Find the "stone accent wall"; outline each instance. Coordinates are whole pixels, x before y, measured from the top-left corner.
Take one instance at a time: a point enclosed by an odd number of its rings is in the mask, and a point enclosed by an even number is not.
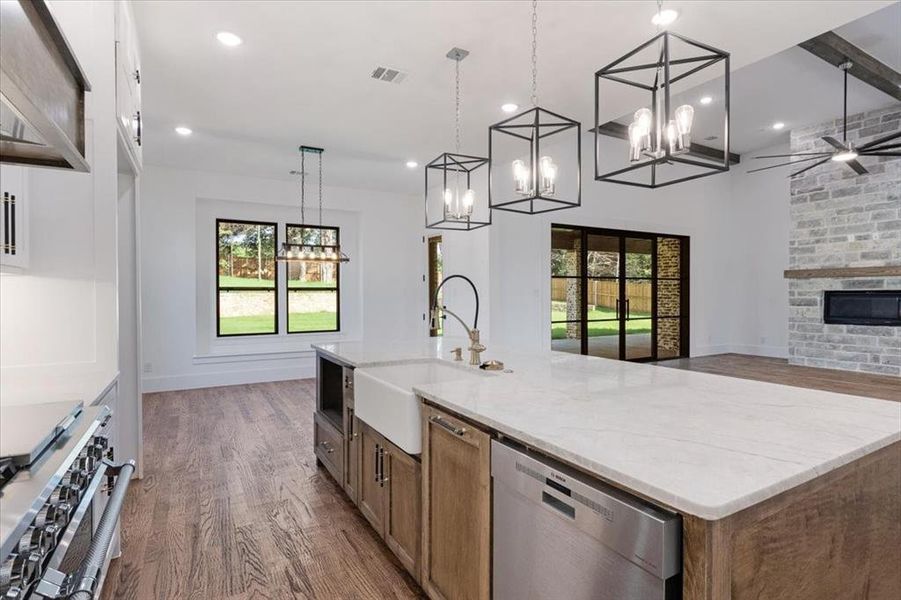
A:
[[[901,265],[901,159],[890,157],[861,157],[860,161],[870,173],[859,176],[846,165],[830,161],[792,180],[790,205],[791,225],[789,251],[790,269],[841,267]],[[789,361],[794,364],[896,375],[901,375],[901,328],[823,324],[823,291],[828,290],[859,289],[901,289],[901,278],[852,278],[848,279],[792,279],[789,283]],[[848,116],[848,139],[857,146],[901,129],[901,104],[887,109]],[[816,152],[828,148],[821,136],[842,139],[842,121],[838,120],[791,132],[791,152]],[[800,163],[796,170],[816,162]],[[764,243],[766,232],[760,232]]]

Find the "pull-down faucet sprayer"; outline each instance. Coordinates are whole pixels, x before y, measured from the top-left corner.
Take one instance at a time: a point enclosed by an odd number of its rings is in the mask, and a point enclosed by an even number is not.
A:
[[[432,302],[430,312],[432,329],[438,329],[438,318],[445,318],[449,314],[458,320],[466,331],[470,341],[470,359],[469,364],[475,366],[479,366],[481,362],[480,358],[480,354],[486,350],[486,347],[480,343],[478,326],[479,306],[479,297],[478,292],[473,282],[466,276],[457,274],[446,277],[437,287]],[[449,281],[456,278],[463,279],[469,284],[473,291],[475,298],[475,314],[472,328],[468,327],[464,320],[456,314],[448,309],[443,305],[439,307],[438,302],[438,295],[442,287]],[[439,314],[442,310],[445,314],[443,315]]]

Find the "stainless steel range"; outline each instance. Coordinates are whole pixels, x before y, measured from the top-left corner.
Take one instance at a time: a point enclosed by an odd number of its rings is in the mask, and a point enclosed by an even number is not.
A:
[[[21,406],[0,406],[0,599],[7,600],[57,598],[88,600],[98,595],[109,561],[110,548],[117,530],[119,514],[134,467],[133,461],[119,465],[113,463],[113,449],[109,443],[111,411],[107,406],[85,407],[68,402]]]

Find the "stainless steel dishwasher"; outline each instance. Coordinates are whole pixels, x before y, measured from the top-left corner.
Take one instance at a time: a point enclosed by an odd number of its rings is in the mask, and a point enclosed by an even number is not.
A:
[[[568,600],[673,600],[681,598],[681,518],[548,459],[530,454],[496,440],[492,442],[491,473],[493,480],[493,600],[555,599]]]

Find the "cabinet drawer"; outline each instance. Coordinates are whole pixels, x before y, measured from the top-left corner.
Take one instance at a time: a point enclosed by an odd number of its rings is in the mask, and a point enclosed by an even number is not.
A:
[[[343,485],[344,477],[344,442],[342,433],[326,418],[317,411],[314,415],[314,451],[317,456],[338,483]]]

